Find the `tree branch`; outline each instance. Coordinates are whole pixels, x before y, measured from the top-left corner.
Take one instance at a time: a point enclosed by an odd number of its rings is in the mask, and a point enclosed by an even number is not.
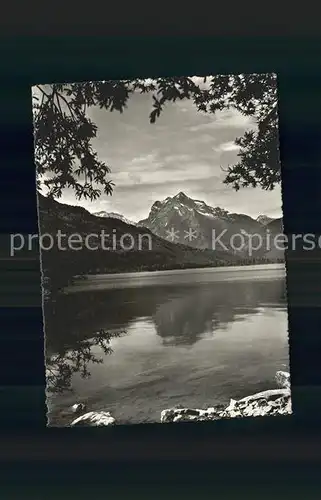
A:
[[[58,96],[64,101],[68,108],[71,116],[73,120],[77,123],[77,119],[70,105],[66,99],[61,93],[57,92],[57,96]]]

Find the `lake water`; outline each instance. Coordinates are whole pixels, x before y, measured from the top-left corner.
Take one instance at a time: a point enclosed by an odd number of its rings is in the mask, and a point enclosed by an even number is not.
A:
[[[289,370],[287,307],[284,265],[270,265],[153,272],[91,276],[73,286],[57,305],[55,319],[47,325],[47,348],[49,353],[60,352],[61,374],[66,363],[73,364],[74,371],[69,380],[74,393],[66,391],[50,396],[48,400],[50,425],[64,425],[72,419],[69,409],[74,402],[85,402],[89,410],[105,410],[111,412],[119,423],[159,422],[161,410],[178,404],[190,407],[203,408],[246,396],[259,391],[276,387],[274,378],[277,370]],[[92,335],[99,330],[107,330],[112,333],[124,329],[124,335],[111,340],[112,353],[105,353],[100,343]],[[91,373],[84,379],[80,372],[84,369]],[[78,349],[82,341],[86,342],[84,352]],[[67,342],[70,347],[67,353],[63,347]]]

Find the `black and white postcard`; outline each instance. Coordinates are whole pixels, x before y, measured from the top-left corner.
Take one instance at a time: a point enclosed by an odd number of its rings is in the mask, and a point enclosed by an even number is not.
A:
[[[172,423],[214,421],[222,419],[292,414],[289,357],[285,255],[287,242],[283,232],[279,145],[277,77],[273,74],[242,74],[236,75],[201,76],[40,84],[32,87],[32,97],[42,277],[48,426],[95,426],[152,423]]]

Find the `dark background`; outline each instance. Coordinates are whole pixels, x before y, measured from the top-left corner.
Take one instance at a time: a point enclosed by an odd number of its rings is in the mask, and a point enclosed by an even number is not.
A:
[[[0,331],[1,335],[0,380],[0,479],[5,498],[83,498],[114,495],[118,498],[135,496],[145,484],[144,496],[159,498],[193,497],[242,498],[287,498],[291,495],[315,497],[321,456],[321,436],[319,425],[321,414],[321,252],[293,252],[287,256],[290,354],[294,416],[218,423],[174,426],[155,425],[96,429],[46,429],[44,388],[43,339],[39,256],[35,250],[23,259],[9,257],[9,233],[38,233],[32,127],[31,85],[42,83],[160,75],[272,72],[278,73],[281,159],[283,172],[283,208],[286,233],[321,233],[321,43],[317,37],[261,36],[255,36],[177,37],[172,29],[171,36],[145,39],[141,36],[100,38],[101,23],[94,36],[54,36],[49,28],[47,36],[2,37],[1,44],[0,135],[1,139],[0,216]],[[94,461],[109,460],[103,465]]]

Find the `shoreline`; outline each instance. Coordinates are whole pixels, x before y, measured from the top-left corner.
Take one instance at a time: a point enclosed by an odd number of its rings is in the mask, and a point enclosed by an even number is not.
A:
[[[166,409],[161,412],[160,419],[160,423],[198,422],[219,420],[223,418],[236,418],[265,416],[288,415],[292,415],[292,407],[290,381],[290,373],[282,371],[277,371],[275,377],[278,389],[271,389],[250,395],[238,400],[231,399],[228,405],[218,405],[204,409],[186,408],[178,406]],[[118,425],[115,419],[108,410],[98,411],[92,411],[85,413],[87,407],[82,403],[78,403],[72,406],[72,411],[76,414],[83,414],[74,419],[69,426],[103,426]]]
[[[172,408],[161,411],[161,423],[197,422],[218,420],[226,418],[252,417],[263,416],[288,415],[292,414],[291,394],[289,389],[274,389],[255,394],[238,400],[231,399],[228,406],[222,405],[208,408],[204,410],[199,409],[181,408]]]
[[[277,277],[284,280],[286,273],[286,268],[285,263],[271,263],[269,264],[262,264],[238,266],[218,266],[191,268],[163,270],[143,271],[137,271],[117,273],[106,273],[88,274],[74,280],[73,284],[65,287],[62,291],[62,295],[69,295],[85,291],[89,291],[93,286],[95,291],[99,291],[99,286],[103,284],[106,290],[106,283],[110,283],[114,285],[109,289],[114,289],[116,284],[130,278],[132,283],[131,286],[135,287],[135,279],[152,278],[156,276],[177,276],[184,275],[187,270],[190,275],[205,272],[218,276],[224,275],[224,281],[229,281],[230,277],[226,274],[240,271],[248,273],[246,276],[250,277],[250,273],[254,273],[258,271],[269,273],[274,272],[279,273]],[[264,279],[275,279],[275,276],[265,276]],[[233,276],[233,280],[244,280],[244,275],[237,279]]]
[[[140,276],[144,274],[149,275],[149,274],[162,273],[162,275],[183,272],[187,270],[196,272],[204,270],[212,270],[216,272],[230,271],[237,270],[243,270],[245,267],[248,271],[255,270],[260,267],[262,268],[266,268],[266,266],[272,266],[268,269],[284,269],[286,265],[285,262],[273,262],[269,263],[264,263],[250,264],[238,265],[214,266],[196,267],[186,268],[160,269],[150,270],[136,271],[103,273],[97,273],[87,274],[80,276],[74,276],[75,281],[80,282],[91,278],[96,277],[100,280],[100,277],[113,277],[116,275],[120,277],[124,277],[128,275],[138,275]]]

